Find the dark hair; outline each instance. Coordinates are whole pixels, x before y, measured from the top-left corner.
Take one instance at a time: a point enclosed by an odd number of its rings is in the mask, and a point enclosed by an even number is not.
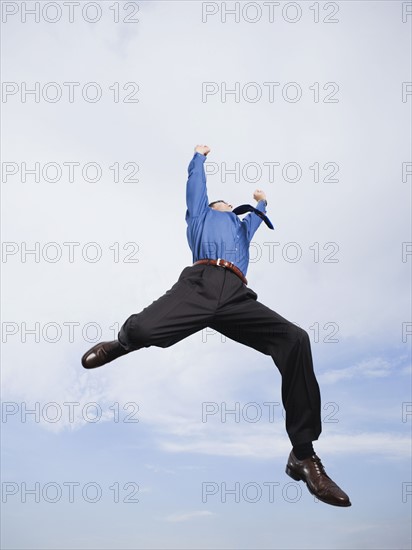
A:
[[[211,207],[215,204],[219,202],[226,202],[224,201],[220,199],[221,200],[217,200],[210,203],[209,204],[208,206]]]

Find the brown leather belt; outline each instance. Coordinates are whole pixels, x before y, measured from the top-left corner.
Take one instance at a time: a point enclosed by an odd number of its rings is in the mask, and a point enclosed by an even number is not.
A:
[[[248,281],[239,268],[232,263],[224,259],[218,258],[217,260],[211,259],[202,259],[197,261],[192,265],[203,264],[217,266],[224,267],[230,270],[238,276],[246,286]]]

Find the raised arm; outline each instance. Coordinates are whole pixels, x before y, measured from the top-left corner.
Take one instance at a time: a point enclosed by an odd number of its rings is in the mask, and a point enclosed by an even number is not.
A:
[[[199,145],[195,147],[195,152],[188,168],[188,179],[186,189],[186,200],[187,206],[186,221],[190,215],[192,218],[200,215],[207,208],[209,203],[207,195],[206,182],[206,177],[204,169],[204,164],[206,157],[210,150],[209,146]]]
[[[262,222],[262,218],[252,212],[250,212],[242,221],[242,223],[246,224],[247,230],[248,239],[251,240],[254,234]],[[266,213],[266,205],[267,203],[266,198],[266,194],[262,190],[256,189],[254,193],[253,198],[257,201],[256,209],[262,211],[260,212]]]

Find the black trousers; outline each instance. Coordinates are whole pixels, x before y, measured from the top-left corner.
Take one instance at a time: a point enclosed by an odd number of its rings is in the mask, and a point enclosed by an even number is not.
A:
[[[258,301],[257,294],[227,268],[200,264],[184,268],[175,284],[162,296],[139,313],[131,315],[122,326],[118,334],[119,343],[130,352],[144,347],[157,346],[163,348],[169,347],[188,336],[207,327],[214,329],[231,339],[253,348],[266,355],[271,356],[282,377],[282,400],[286,415],[286,430],[292,445],[317,440],[321,432],[320,408],[321,404],[319,387],[314,373],[310,341],[307,332]]]

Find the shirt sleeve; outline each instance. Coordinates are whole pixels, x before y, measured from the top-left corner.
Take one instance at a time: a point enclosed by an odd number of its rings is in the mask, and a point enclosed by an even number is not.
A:
[[[247,236],[249,241],[251,240],[254,234],[262,222],[262,218],[253,212],[250,212],[241,222],[246,225]],[[259,200],[256,206],[256,209],[266,214],[265,200]]]
[[[186,220],[190,217],[197,217],[208,208],[209,201],[208,201],[206,185],[206,177],[204,169],[204,163],[206,159],[206,156],[200,153],[196,152],[193,157],[188,167],[188,179],[186,189],[186,201],[187,205]]]

